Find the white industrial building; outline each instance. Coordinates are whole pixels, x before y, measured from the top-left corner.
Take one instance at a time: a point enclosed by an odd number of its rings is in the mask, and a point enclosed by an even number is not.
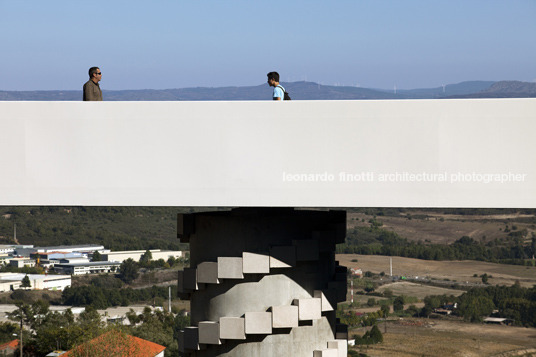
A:
[[[32,259],[24,258],[15,258],[10,260],[10,265],[14,267],[20,268],[25,267],[34,267],[36,264],[36,260]]]
[[[115,262],[105,261],[103,262],[85,262],[73,263],[57,264],[54,266],[54,270],[59,273],[74,275],[95,274],[102,273],[106,273],[118,271],[121,264],[120,262]]]
[[[147,250],[137,250],[135,251],[118,251],[106,253],[101,255],[104,260],[118,262],[122,262],[130,258],[135,261],[139,261],[141,257]],[[156,249],[154,250],[150,250],[152,257],[152,261],[162,259],[166,260],[170,257],[178,258],[182,257],[183,251],[169,251]]]
[[[0,254],[6,254],[13,253],[15,249],[16,248],[12,245],[0,245]]]
[[[91,244],[84,245],[79,245],[57,246],[42,247],[24,248],[16,248],[16,254],[22,256],[30,256],[30,254],[37,253],[62,252],[66,253],[73,252],[88,253],[92,253],[95,251],[100,251],[104,250],[104,246]]]
[[[71,286],[71,276],[67,275],[58,275],[36,274],[12,273],[0,273],[0,292],[4,292],[14,290],[20,288],[22,283],[22,279],[26,276],[30,279],[31,285],[30,289],[39,290],[62,290],[66,287]]]

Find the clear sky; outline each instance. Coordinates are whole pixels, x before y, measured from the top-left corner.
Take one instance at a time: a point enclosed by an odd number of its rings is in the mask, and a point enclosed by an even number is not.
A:
[[[345,0],[328,1],[306,0],[204,0],[176,1],[98,0],[89,1],[59,0],[0,0],[0,90],[62,90],[79,89],[88,78],[87,71],[90,66],[99,66],[103,72],[102,89],[159,89],[203,86],[258,85],[266,82],[266,72],[277,70],[284,81],[308,80],[326,84],[355,85],[372,88],[409,88],[432,87],[469,80],[536,80],[536,0],[421,0],[417,1]]]

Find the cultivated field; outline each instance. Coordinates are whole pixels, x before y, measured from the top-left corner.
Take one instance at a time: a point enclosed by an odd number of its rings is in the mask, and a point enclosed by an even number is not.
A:
[[[361,350],[371,356],[461,356],[536,356],[536,329],[528,328],[475,324],[461,322],[429,319],[420,319],[410,318],[387,323],[387,333],[384,333],[384,342]],[[361,334],[365,332],[364,328],[350,331],[350,335]],[[384,331],[384,323],[379,325],[382,334]]]
[[[432,286],[415,283],[404,281],[399,281],[397,282],[391,283],[383,285],[376,289],[376,291],[381,292],[385,291],[387,289],[391,290],[395,296],[403,295],[416,297],[421,300],[430,295],[452,295],[457,296],[461,295],[465,292],[461,290],[450,289]]]
[[[508,233],[504,232],[507,224],[511,230],[513,224],[520,230],[527,229],[529,238],[532,232],[536,232],[536,228],[534,224],[519,222],[515,222],[518,220],[535,217],[532,215],[523,215],[519,214],[503,215],[487,215],[483,216],[475,215],[453,215],[441,214],[425,210],[421,211],[412,210],[411,215],[429,216],[426,218],[417,218],[409,219],[404,215],[395,217],[391,216],[379,216],[375,218],[383,223],[382,228],[396,232],[402,237],[412,241],[428,241],[432,243],[443,244],[449,244],[464,236],[469,236],[476,240],[485,242],[496,239],[507,239]],[[368,215],[361,213],[348,213],[347,220],[348,229],[357,226],[370,226],[368,222],[373,216]]]
[[[493,276],[488,282],[493,285],[513,285],[517,279],[523,287],[531,287],[536,284],[536,267],[529,267],[513,265],[499,264],[475,261],[431,261],[400,257],[392,257],[393,265],[393,275],[415,277],[428,277],[442,280],[446,279],[458,282],[481,283],[481,277],[473,277],[474,274],[481,275],[485,273]],[[389,257],[384,256],[346,254],[338,254],[336,258],[340,264],[349,268],[361,268],[363,272],[368,271],[375,273],[385,272],[388,276],[389,272]],[[358,262],[351,262],[357,258]]]

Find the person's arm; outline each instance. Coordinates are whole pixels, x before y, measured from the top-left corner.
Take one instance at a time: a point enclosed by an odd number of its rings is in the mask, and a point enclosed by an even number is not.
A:
[[[274,89],[273,100],[282,100],[284,95],[283,90],[279,87],[275,87]]]

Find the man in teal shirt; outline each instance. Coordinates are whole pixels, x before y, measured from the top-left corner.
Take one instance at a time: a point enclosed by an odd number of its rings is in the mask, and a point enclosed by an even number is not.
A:
[[[267,74],[268,80],[268,84],[272,87],[274,87],[273,96],[273,100],[283,100],[284,98],[284,94],[285,90],[279,83],[279,74],[276,72],[270,72]]]

